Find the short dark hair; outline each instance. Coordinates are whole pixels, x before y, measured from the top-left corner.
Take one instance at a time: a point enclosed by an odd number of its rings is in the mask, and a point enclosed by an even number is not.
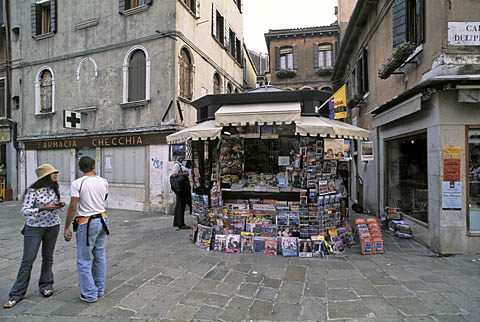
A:
[[[80,158],[79,163],[79,167],[82,172],[85,173],[89,172],[93,170],[95,166],[95,160],[88,156],[84,156]]]

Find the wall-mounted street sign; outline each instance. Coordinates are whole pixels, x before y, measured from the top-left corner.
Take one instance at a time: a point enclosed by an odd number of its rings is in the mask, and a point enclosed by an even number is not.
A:
[[[63,124],[64,128],[70,128],[81,129],[81,112],[65,111],[63,113]]]
[[[480,46],[480,22],[453,22],[449,21],[448,24],[448,44],[451,45],[474,46]]]

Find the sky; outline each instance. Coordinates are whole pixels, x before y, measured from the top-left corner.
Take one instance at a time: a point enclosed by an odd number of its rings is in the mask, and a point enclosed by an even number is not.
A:
[[[329,25],[337,20],[334,14],[334,7],[337,6],[337,0],[243,0],[243,29],[245,42],[248,49],[259,52],[267,53],[266,45],[264,35],[270,29],[280,29],[324,26]]]

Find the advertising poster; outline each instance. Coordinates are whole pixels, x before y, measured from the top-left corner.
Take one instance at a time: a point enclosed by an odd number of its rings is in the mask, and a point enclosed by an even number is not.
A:
[[[344,141],[344,159],[347,160],[351,160],[350,145],[350,140],[346,139]]]
[[[374,160],[373,149],[373,142],[371,141],[362,141],[361,144],[361,161],[372,161]]]
[[[443,177],[443,181],[446,182],[456,182],[461,181],[460,176],[460,159],[444,159]]]
[[[344,139],[325,139],[324,142],[324,154],[325,152],[324,159],[326,160],[339,159],[343,159],[344,157]]]
[[[460,210],[462,207],[462,182],[445,182],[444,180],[442,190],[442,209],[451,209]]]

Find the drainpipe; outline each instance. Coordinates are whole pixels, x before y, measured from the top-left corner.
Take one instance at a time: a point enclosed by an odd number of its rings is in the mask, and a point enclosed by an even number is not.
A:
[[[377,126],[376,129],[377,148],[376,159],[376,163],[377,191],[377,217],[380,218],[382,213],[381,210],[382,209],[381,204],[381,197],[380,199],[381,193],[381,187],[380,182],[381,184],[380,171],[380,165],[381,167],[380,160],[380,135],[379,126]]]

